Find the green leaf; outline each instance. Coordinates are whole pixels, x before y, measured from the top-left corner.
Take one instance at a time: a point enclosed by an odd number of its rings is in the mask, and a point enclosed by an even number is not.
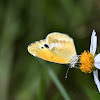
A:
[[[46,68],[48,73],[50,77],[57,87],[59,91],[64,99],[65,100],[71,100],[68,94],[64,88],[60,81],[57,77],[56,75],[51,68],[47,63],[44,63],[39,60],[42,65]]]

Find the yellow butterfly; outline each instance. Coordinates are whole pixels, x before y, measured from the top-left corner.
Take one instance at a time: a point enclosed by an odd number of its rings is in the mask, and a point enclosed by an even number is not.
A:
[[[72,62],[72,59],[75,55],[76,57],[76,51],[73,39],[69,36],[66,34],[55,32],[48,34],[46,38],[46,39],[34,42],[35,43],[31,43],[28,47],[28,52],[34,56],[35,56],[48,61],[61,64],[68,64]]]

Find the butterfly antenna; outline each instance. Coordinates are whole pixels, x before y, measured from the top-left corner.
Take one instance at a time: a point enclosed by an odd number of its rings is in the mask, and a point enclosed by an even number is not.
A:
[[[68,72],[71,67],[68,67],[65,78],[67,79],[68,75]]]

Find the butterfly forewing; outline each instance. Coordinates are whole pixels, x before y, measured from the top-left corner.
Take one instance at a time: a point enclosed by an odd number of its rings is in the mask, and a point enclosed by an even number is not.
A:
[[[65,58],[61,58],[53,53],[50,49],[47,43],[46,44],[46,40],[41,40],[34,43],[30,43],[32,44],[28,46],[28,50],[31,55],[32,53],[32,55],[40,58],[48,61],[57,63],[64,64],[71,63],[67,61],[69,60]]]

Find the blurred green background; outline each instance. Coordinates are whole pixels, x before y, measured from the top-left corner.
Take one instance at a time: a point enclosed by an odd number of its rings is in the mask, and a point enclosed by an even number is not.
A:
[[[68,77],[69,78],[65,79],[66,72],[68,67],[67,65],[62,65],[49,62],[36,58],[29,54],[27,50],[27,46],[32,42],[39,40],[44,39],[48,33],[55,31],[65,33],[69,35],[74,39],[76,48],[77,50],[77,54],[81,54],[85,50],[89,50],[91,33],[94,28],[97,32],[98,40],[98,48],[100,51],[100,1],[98,0],[0,0],[0,100],[100,100],[100,95],[95,85],[92,73],[88,74],[83,73],[79,70],[73,68],[69,70]]]

